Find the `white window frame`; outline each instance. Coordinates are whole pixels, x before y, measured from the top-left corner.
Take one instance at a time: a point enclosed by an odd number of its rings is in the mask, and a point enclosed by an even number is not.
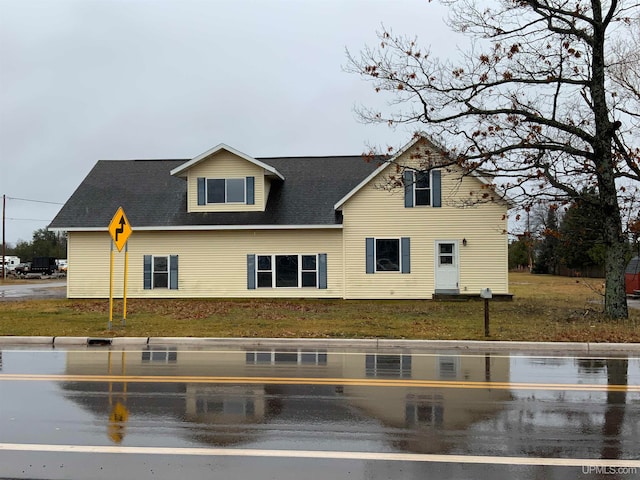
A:
[[[151,255],[151,289],[169,289],[170,285],[170,255]],[[156,272],[155,263],[155,258],[165,258],[166,260],[167,268],[166,272],[162,271],[156,273],[166,273],[167,284],[165,288],[165,286],[156,286],[155,277]]]
[[[158,348],[154,347],[142,351],[142,364],[177,364],[177,355],[178,353],[177,348],[173,347],[169,348]]]
[[[460,358],[453,356],[438,356],[438,378],[442,380],[448,380],[457,379],[460,373]]]
[[[433,189],[432,170],[426,173],[428,180],[429,184],[428,188],[418,188],[417,183],[417,174],[423,174],[424,172],[417,171],[413,170],[413,186],[412,184],[413,203],[414,207],[433,207]],[[416,191],[429,191],[429,204],[418,204]]]
[[[437,267],[449,266],[457,268],[457,251],[458,249],[457,242],[453,241],[441,241],[437,243],[436,256],[436,261]],[[452,245],[452,252],[441,252],[441,247],[444,245]],[[446,257],[447,258],[451,258],[451,263],[445,263],[441,260]]]
[[[402,241],[400,237],[374,237],[374,271],[376,274],[381,273],[395,274],[402,273]],[[398,260],[398,270],[378,270],[378,248],[377,244],[378,240],[394,240],[398,242],[398,253],[399,251]]]
[[[220,178],[207,177],[205,180],[205,204],[208,205],[236,204],[246,204],[247,200],[247,184],[246,177],[242,178]],[[224,181],[224,202],[209,202],[209,180],[220,180]],[[228,200],[228,181],[235,180],[243,182],[243,200],[239,201],[232,201],[234,202]]]
[[[301,366],[326,366],[327,362],[328,354],[326,350],[303,350],[299,349],[290,351],[281,350],[261,351],[246,351],[246,365],[291,365],[295,364]],[[282,354],[296,356],[296,361],[286,362],[277,360],[278,354]]]
[[[279,253],[277,254],[256,254],[255,269],[255,283],[256,289],[276,288],[280,289],[307,288],[319,288],[319,254],[287,254]],[[298,257],[297,286],[283,287],[276,286],[277,268],[276,258],[280,256],[289,256]],[[259,273],[264,273],[266,272],[271,272],[271,287],[265,287],[259,285],[258,277]],[[309,273],[314,271],[315,275],[315,286],[303,286],[302,283],[303,273]],[[304,256],[314,257],[316,266],[315,270],[303,269],[302,257],[306,257]],[[259,270],[259,257],[271,257],[271,270]]]
[[[366,377],[412,378],[412,354],[374,354],[365,354],[365,373]],[[379,365],[379,358],[397,358],[398,362],[397,368],[390,369],[385,365]],[[368,364],[372,362],[372,366]]]
[[[439,394],[423,395],[410,394],[406,396],[405,416],[405,420],[408,425],[419,425],[442,426],[444,418],[444,400],[443,396]],[[424,415],[427,411],[429,415]]]

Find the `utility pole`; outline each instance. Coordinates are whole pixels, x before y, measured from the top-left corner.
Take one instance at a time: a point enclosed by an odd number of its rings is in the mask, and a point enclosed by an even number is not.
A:
[[[2,221],[2,276],[3,282],[6,277],[5,261],[6,251],[5,233],[6,227],[6,218],[5,214],[6,206],[6,196],[4,193],[3,196]]]

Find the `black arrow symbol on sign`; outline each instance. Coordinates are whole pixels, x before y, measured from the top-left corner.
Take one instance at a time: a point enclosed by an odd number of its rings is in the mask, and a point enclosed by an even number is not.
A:
[[[118,238],[119,234],[124,233],[124,226],[126,223],[124,216],[122,216],[119,223],[120,223],[120,227],[115,229],[115,241],[118,242]]]

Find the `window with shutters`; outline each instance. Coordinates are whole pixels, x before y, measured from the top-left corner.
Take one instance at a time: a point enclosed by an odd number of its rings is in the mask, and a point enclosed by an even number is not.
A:
[[[152,266],[152,288],[168,288],[169,282],[169,260],[168,256],[154,256]]]
[[[318,287],[318,282],[317,255],[257,255],[257,263],[256,267],[258,288],[270,288],[275,287],[279,288],[288,287]]]
[[[384,377],[407,378],[411,378],[411,371],[412,359],[411,355],[383,354],[367,354],[365,357],[366,377]]]
[[[420,425],[424,426],[428,425],[438,427],[443,426],[444,414],[444,399],[442,395],[434,394],[424,395],[408,394],[406,398],[405,413],[406,425],[412,427]]]
[[[178,289],[178,255],[144,255],[143,260],[143,278],[145,290],[154,289]]]
[[[365,247],[366,249],[366,273],[370,274],[384,272],[396,272],[406,274],[411,273],[410,262],[410,237],[394,238],[376,238],[370,237],[366,239]]]
[[[376,271],[378,272],[387,271],[400,272],[400,239],[381,239],[377,238],[375,242],[375,249]]]
[[[435,207],[437,208],[442,206],[442,172],[438,170],[423,171],[405,170],[403,174],[404,192],[404,197],[405,207],[409,208],[422,206]]]
[[[197,180],[197,189],[198,205],[233,204],[240,204],[253,205],[255,202],[255,177],[235,178],[211,178],[199,177]]]
[[[427,206],[431,205],[431,187],[430,176],[429,172],[415,172],[414,179],[414,190],[415,206]]]
[[[244,177],[239,179],[207,179],[206,184],[206,195],[207,203],[245,203],[245,181]]]
[[[327,289],[326,270],[326,254],[293,254],[289,255],[279,254],[248,254],[247,259],[248,289],[261,288],[316,288]]]

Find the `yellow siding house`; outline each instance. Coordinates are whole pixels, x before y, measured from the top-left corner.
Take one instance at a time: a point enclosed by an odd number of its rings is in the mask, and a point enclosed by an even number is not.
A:
[[[494,294],[508,294],[507,249],[507,200],[499,196],[483,176],[465,173],[426,137],[418,136],[396,155],[366,160],[360,156],[254,158],[222,144],[190,160],[164,160],[99,161],[57,215],[49,229],[68,232],[68,271],[67,294],[69,298],[107,298],[109,291],[111,237],[107,228],[118,207],[123,208],[133,231],[127,243],[129,266],[127,296],[140,298],[187,297],[261,297],[383,299],[431,299],[435,294],[478,295],[482,288],[490,288]],[[124,267],[124,254],[115,254],[115,272],[121,279]],[[121,282],[115,283],[114,296],[123,295]]]

